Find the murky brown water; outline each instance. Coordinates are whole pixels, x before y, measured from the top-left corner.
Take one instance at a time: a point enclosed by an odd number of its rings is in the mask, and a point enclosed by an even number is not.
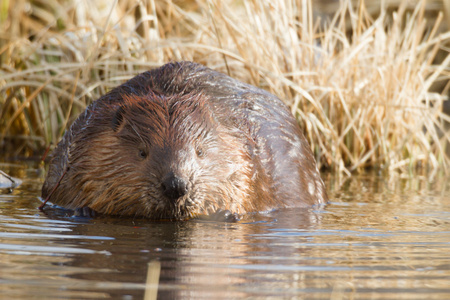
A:
[[[60,211],[50,211],[48,216],[37,210],[41,202],[37,199],[43,179],[42,171],[34,163],[0,164],[0,168],[25,181],[14,191],[0,190],[0,294],[2,299],[56,298],[95,298],[142,299],[147,288],[147,297],[154,291],[160,265],[158,292],[159,299],[297,298],[304,299],[450,299],[450,184],[443,175],[431,179],[424,176],[403,179],[397,176],[385,177],[369,174],[339,179],[327,175],[327,185],[333,202],[321,211],[284,210],[263,215],[256,215],[236,223],[223,223],[196,221],[174,223],[124,219],[86,219],[67,217]]]

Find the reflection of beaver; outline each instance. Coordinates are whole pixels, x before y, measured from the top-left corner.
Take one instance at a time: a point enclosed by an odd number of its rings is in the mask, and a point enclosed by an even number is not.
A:
[[[225,211],[239,214],[255,211],[263,211],[283,207],[296,207],[324,203],[327,199],[326,192],[307,142],[303,136],[297,123],[284,104],[276,97],[265,91],[238,81],[198,64],[184,62],[167,64],[158,69],[143,73],[111,91],[88,107],[67,131],[54,153],[42,191],[42,196],[59,205],[73,209],[87,207],[99,213],[127,216],[141,216],[153,219],[183,219]]]

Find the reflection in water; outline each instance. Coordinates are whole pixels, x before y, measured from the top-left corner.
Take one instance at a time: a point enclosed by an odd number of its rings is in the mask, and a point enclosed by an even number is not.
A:
[[[66,217],[59,211],[48,210],[48,216],[36,210],[40,203],[37,199],[43,176],[34,167],[25,164],[5,170],[25,181],[20,188],[0,195],[0,293],[8,297],[27,298],[31,297],[78,298],[128,298],[143,299],[148,263],[158,261],[161,267],[157,297],[162,299],[181,298],[289,298],[293,297],[339,299],[353,298],[410,299],[425,298],[446,299],[450,298],[450,188],[443,175],[431,181],[424,177],[405,178],[367,174],[350,178],[336,178],[328,175],[326,179],[332,202],[322,210],[299,211],[294,209],[251,215],[237,223],[227,223],[200,221],[178,222],[153,222],[142,220],[107,218],[86,219]]]
[[[279,221],[273,213],[258,217],[258,222],[250,218],[240,223],[220,223],[201,221],[179,222],[156,222],[109,219],[97,219],[85,224],[80,224],[72,229],[71,235],[88,236],[103,235],[113,239],[90,244],[90,249],[96,252],[96,255],[74,254],[71,260],[65,263],[66,266],[88,269],[96,268],[102,270],[112,268],[113,272],[84,272],[80,274],[72,274],[72,278],[89,282],[95,282],[144,283],[147,272],[147,262],[154,260],[161,261],[159,296],[166,298],[205,297],[226,291],[228,296],[238,297],[251,295],[258,291],[247,292],[233,288],[240,285],[261,284],[261,279],[253,278],[254,269],[251,265],[268,270],[272,269],[276,280],[291,281],[290,276],[279,265],[296,257],[299,263],[308,255],[306,249],[286,244],[292,234],[287,231],[278,237],[270,232],[276,225],[303,231],[312,229],[318,222],[317,215],[312,212],[297,214],[285,211],[283,221]],[[121,295],[126,288],[128,295],[142,296],[142,286],[132,286],[128,289],[124,286],[117,292]],[[308,237],[299,236],[296,240],[296,244],[300,245],[308,241]],[[67,243],[67,239],[63,240],[53,240],[54,244]],[[113,291],[109,290],[110,295],[119,296]],[[102,255],[107,250],[110,255]],[[268,278],[270,282],[274,279]]]

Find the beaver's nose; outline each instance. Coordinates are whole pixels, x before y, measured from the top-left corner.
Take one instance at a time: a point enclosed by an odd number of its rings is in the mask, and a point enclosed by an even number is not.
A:
[[[164,195],[168,197],[169,199],[174,201],[178,199],[187,194],[188,190],[188,186],[186,180],[176,175],[172,172],[170,172],[170,173],[163,177],[161,186],[162,186],[163,191]]]

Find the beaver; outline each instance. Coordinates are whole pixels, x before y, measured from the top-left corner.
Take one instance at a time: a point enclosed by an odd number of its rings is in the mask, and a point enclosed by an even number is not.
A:
[[[174,62],[140,74],[109,92],[94,102],[80,115],[66,132],[54,151],[42,190],[42,198],[69,209],[87,208],[101,214],[159,219],[182,220],[223,211],[239,215],[288,207],[304,207],[327,202],[327,194],[308,143],[304,137],[297,122],[283,102],[268,92],[192,62]]]

